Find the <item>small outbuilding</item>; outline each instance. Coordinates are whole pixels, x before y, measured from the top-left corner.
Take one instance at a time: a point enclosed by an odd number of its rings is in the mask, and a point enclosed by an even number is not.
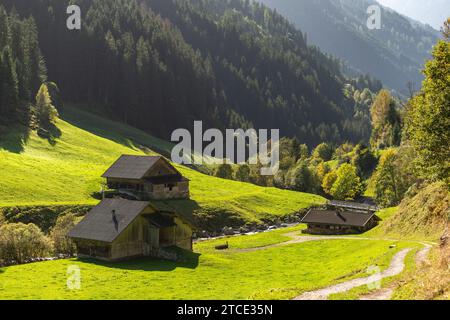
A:
[[[350,202],[338,201],[330,201],[324,209],[310,209],[301,221],[309,226],[302,232],[307,234],[324,235],[361,234],[375,227],[380,220],[376,215],[376,207],[369,205]]]
[[[173,246],[192,251],[193,226],[180,215],[174,212],[158,210],[158,206],[146,201],[132,201],[121,198],[117,199],[105,199],[88,213],[81,222],[72,229],[68,235],[76,244],[78,256],[83,257],[89,257],[111,261],[129,259],[134,257],[147,256],[159,257],[162,249]]]

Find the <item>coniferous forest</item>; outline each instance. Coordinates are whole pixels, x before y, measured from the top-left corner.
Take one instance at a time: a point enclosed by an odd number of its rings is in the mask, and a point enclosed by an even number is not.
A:
[[[12,10],[9,15],[2,6],[0,9],[0,116],[0,121],[4,121],[7,119],[11,121],[17,121],[27,124],[29,120],[30,112],[30,102],[42,83],[46,80],[46,68],[44,60],[39,47],[38,32],[35,21],[32,17],[26,18],[20,18],[16,11]]]
[[[166,139],[175,128],[191,128],[194,120],[203,120],[205,127],[228,128],[280,128],[282,135],[296,138],[312,146],[324,141],[336,143],[368,141],[370,134],[369,110],[358,108],[362,105],[355,97],[355,91],[379,91],[381,84],[367,76],[349,80],[341,73],[339,61],[322,53],[319,49],[308,45],[305,35],[277,13],[260,4],[242,0],[144,0],[140,1],[82,0],[77,3],[82,8],[83,24],[80,31],[67,30],[65,10],[70,1],[42,0],[2,0],[3,7],[1,21],[10,36],[4,34],[2,44],[2,67],[9,70],[2,72],[7,79],[4,85],[17,88],[17,95],[3,98],[18,100],[8,107],[26,108],[26,102],[37,92],[38,84],[46,79],[46,68],[49,81],[56,83],[65,101],[90,106],[91,110],[109,114],[119,120]],[[8,110],[2,108],[2,118],[10,117]],[[20,45],[27,46],[27,51],[18,50]],[[20,56],[25,52],[30,56]]]
[[[325,0],[289,1],[247,0],[0,0],[0,299],[121,300],[233,299],[246,301],[291,300],[450,300],[450,17],[443,21],[441,32],[390,9],[379,8],[383,23],[375,32],[366,21],[367,5],[382,5],[374,0]],[[261,1],[293,12],[306,4],[309,9],[296,16],[313,25],[313,31],[296,27]],[[250,139],[240,139],[240,129],[280,129],[281,137],[266,141],[261,130],[257,148]],[[218,309],[189,308],[189,301],[176,311],[155,301],[155,306],[178,316],[219,314]],[[188,139],[194,137],[193,164],[182,164],[176,155],[180,145],[185,160]],[[253,304],[237,304],[221,306],[236,309],[229,316],[250,315]],[[69,20],[80,9],[79,26],[71,28]],[[333,41],[317,47],[317,35]],[[181,131],[179,145],[168,142]],[[344,49],[343,53],[330,51],[327,44]],[[203,120],[202,130],[215,129],[203,134],[196,124]],[[227,160],[219,149],[225,144]],[[200,163],[202,140],[206,146]],[[421,9],[431,7],[415,0]],[[406,95],[401,89],[408,79]],[[325,49],[342,59],[328,55]]]

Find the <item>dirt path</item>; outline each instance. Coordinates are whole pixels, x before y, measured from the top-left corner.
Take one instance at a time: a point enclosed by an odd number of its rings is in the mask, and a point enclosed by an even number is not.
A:
[[[408,249],[404,249],[397,253],[393,258],[389,267],[385,270],[381,272],[367,277],[355,279],[331,286],[318,290],[307,292],[295,298],[294,300],[326,300],[329,295],[339,293],[345,292],[351,289],[365,285],[368,285],[380,280],[400,274],[404,269],[405,265],[404,262],[407,254],[413,249],[409,248]]]
[[[359,298],[359,300],[390,300],[394,292],[395,287],[387,287],[389,288],[384,288],[368,294],[364,295]],[[419,265],[423,263],[426,263],[428,259],[428,255],[432,247],[432,246],[428,244],[423,244],[426,246],[420,250],[416,253],[415,259],[416,265]]]
[[[321,289],[304,293],[293,300],[325,300],[332,294],[345,292],[357,287],[371,284],[380,280],[398,275],[405,269],[405,258],[412,248],[407,248],[397,253],[393,258],[389,267],[385,270],[376,274],[367,277],[354,279],[346,282]],[[401,241],[398,239],[376,238],[370,238],[350,236],[312,236],[300,235],[298,231],[283,234],[292,239],[288,241],[271,245],[253,248],[243,249],[232,249],[233,252],[250,252],[263,250],[295,244],[314,241],[333,240],[343,240],[388,241]],[[389,300],[394,292],[394,288],[384,288],[360,297],[360,300]],[[434,243],[421,241],[405,240],[425,246],[416,253],[415,261],[417,265],[427,261],[428,254]]]
[[[427,244],[426,243],[424,248],[417,252],[415,262],[416,260],[416,265],[419,265],[427,262],[428,258],[428,255],[432,247],[431,245]]]

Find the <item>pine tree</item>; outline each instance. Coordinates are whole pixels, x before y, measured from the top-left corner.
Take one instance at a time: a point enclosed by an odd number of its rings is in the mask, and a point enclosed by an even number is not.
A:
[[[0,114],[5,118],[12,118],[19,105],[18,88],[18,83],[16,70],[14,61],[12,55],[11,49],[7,46],[3,51],[1,57],[1,73],[0,71],[1,80],[0,87],[1,85],[0,94]]]
[[[40,126],[44,128],[48,128],[55,120],[58,115],[56,110],[52,104],[50,95],[46,84],[42,84],[36,96],[36,111],[38,120]]]

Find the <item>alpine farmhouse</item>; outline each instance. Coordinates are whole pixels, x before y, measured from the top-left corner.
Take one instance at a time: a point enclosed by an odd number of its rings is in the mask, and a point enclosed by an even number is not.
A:
[[[172,199],[189,199],[189,180],[185,178],[165,158],[158,156],[121,156],[103,175],[110,191],[104,193],[106,197],[84,217],[82,221],[71,230],[68,235],[76,244],[79,257],[88,257],[111,261],[123,260],[136,257],[147,256],[161,257],[167,247],[177,247],[187,250],[192,250],[193,225],[169,205]]]

